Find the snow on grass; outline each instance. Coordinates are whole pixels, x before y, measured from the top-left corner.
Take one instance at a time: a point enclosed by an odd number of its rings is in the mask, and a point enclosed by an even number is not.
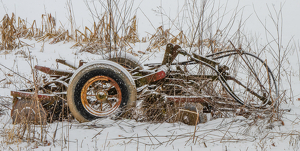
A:
[[[299,49],[289,53],[286,64],[289,68],[290,76],[285,76],[282,91],[289,90],[292,86],[294,98],[282,105],[282,108],[290,108],[292,111],[283,113],[283,123],[278,121],[271,124],[267,121],[263,120],[252,120],[239,117],[213,119],[204,124],[197,125],[194,138],[194,126],[190,126],[179,123],[160,123],[138,122],[129,119],[117,120],[113,120],[108,117],[100,119],[87,123],[79,123],[75,121],[69,122],[57,122],[51,123],[46,126],[47,134],[46,140],[51,143],[44,145],[37,145],[24,142],[8,144],[5,135],[6,131],[15,127],[12,123],[10,116],[10,110],[1,107],[4,111],[2,116],[0,116],[1,137],[1,141],[0,150],[56,150],[177,150],[270,150],[299,150],[300,111],[299,107],[300,103],[296,98],[300,98],[300,92],[298,91],[300,83],[298,53]],[[32,80],[31,67],[30,60],[32,61],[32,65],[38,65],[56,68],[55,59],[65,59],[77,65],[79,60],[92,61],[103,57],[85,52],[79,52],[79,48],[71,49],[74,43],[66,43],[60,42],[52,45],[47,42],[38,44],[35,40],[20,39],[31,46],[14,50],[10,52],[6,51],[0,51],[0,63],[19,74],[18,76],[7,69],[0,67],[0,99],[2,102],[11,96],[9,91],[32,87],[22,76]],[[257,34],[262,43],[266,41],[264,34],[265,30],[258,21],[256,16],[254,10],[263,21],[267,20],[267,25],[274,26],[268,18],[268,7],[271,9],[280,7],[283,3],[283,14],[284,24],[282,37],[285,43],[294,36],[294,40],[297,45],[300,37],[300,30],[296,30],[300,27],[300,22],[295,14],[300,14],[298,7],[300,2],[296,1],[285,1],[277,0],[272,2],[265,0],[246,1],[230,0],[227,2],[228,10],[233,9],[238,5],[244,8],[244,16],[251,16],[246,23],[246,29]],[[3,14],[14,12],[22,18],[27,18],[29,23],[36,19],[39,24],[42,13],[52,13],[63,26],[69,26],[68,18],[67,1],[55,1],[12,0],[8,1],[1,1],[0,17],[5,15]],[[175,15],[180,9],[182,5],[182,1],[160,1],[156,0],[151,2],[141,1],[135,2],[134,6],[139,7],[137,11],[139,26],[139,32],[142,37],[148,34],[146,32],[153,33],[159,25],[172,26],[169,22],[162,22],[162,17],[152,10],[160,11],[159,7],[161,6],[166,14]],[[89,11],[85,6],[85,1],[72,1],[77,27],[90,26],[93,21]],[[161,50],[154,50],[157,52],[147,52],[139,58],[142,63],[157,63],[161,62],[164,52]],[[138,54],[138,51],[145,51],[150,43],[138,43],[132,46],[134,52]],[[59,69],[71,69],[63,65],[59,65]],[[216,4],[227,5],[222,1],[216,1]],[[272,32],[275,32],[272,26]],[[29,59],[30,56],[34,59]]]

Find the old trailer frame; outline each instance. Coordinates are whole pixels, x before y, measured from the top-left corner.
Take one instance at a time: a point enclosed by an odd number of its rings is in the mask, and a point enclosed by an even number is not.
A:
[[[176,75],[176,80],[182,80],[191,79],[199,77],[206,79],[210,79],[213,81],[218,81],[230,97],[211,99],[215,96],[198,96],[200,95],[190,96],[164,95],[166,101],[180,102],[182,103],[187,102],[200,103],[205,106],[205,109],[210,112],[211,107],[217,104],[220,104],[224,106],[238,108],[242,106],[249,109],[252,108],[273,108],[277,106],[278,91],[276,82],[273,74],[267,63],[255,55],[245,51],[238,49],[223,51],[204,56],[194,53],[190,53],[182,49],[179,45],[167,44],[166,49],[162,63],[145,64],[144,66],[148,66],[149,70],[143,70],[139,65],[133,68],[129,68],[126,64],[121,63],[122,67],[115,65],[112,67],[123,68],[119,70],[124,73],[128,80],[132,79],[135,83],[128,90],[141,92],[144,87],[148,87],[164,80],[173,80],[166,78],[171,75],[170,69],[172,65],[181,66],[196,64],[200,64],[209,68],[216,74],[212,75],[187,75],[189,76]],[[57,59],[57,62],[68,66],[75,69],[75,73],[72,71],[56,69],[36,65],[34,68],[51,76],[52,80],[40,87],[39,87],[37,91],[33,88],[24,90],[11,91],[15,104],[23,104],[15,102],[23,100],[31,100],[35,97],[45,106],[50,104],[54,104],[57,100],[67,100],[68,93],[72,93],[69,87],[74,79],[74,75],[81,71],[86,62],[80,61],[78,68],[65,60]],[[263,93],[253,90],[248,86],[244,84],[236,78],[228,73],[229,67],[220,63],[216,60],[223,58],[230,57],[233,56],[239,56],[246,62],[248,56],[252,57],[262,64],[261,68],[265,68],[266,73],[264,73],[267,78],[266,82],[261,82],[255,70],[251,71],[252,66],[246,63],[246,64],[258,82],[259,90],[266,91]],[[247,103],[236,94],[233,87],[228,84],[229,80],[233,81],[251,95],[255,96],[260,103],[254,105],[250,103]],[[124,98],[121,89],[119,91],[115,89],[113,90],[103,90],[95,92],[96,101],[101,102],[108,102],[109,93],[118,93],[114,94],[119,97],[120,104]],[[78,117],[74,117],[81,122],[89,121],[96,118],[113,114],[116,112],[109,110],[108,114],[102,114],[102,104],[98,116],[81,117],[83,113],[78,108],[73,110],[73,112],[78,112]],[[174,62],[175,58],[179,55],[190,57],[188,61]],[[15,105],[12,111],[12,115],[17,111],[22,111],[23,106]],[[212,100],[223,100],[227,100],[222,103],[214,101]],[[99,78],[94,81],[103,81],[103,77]],[[112,61],[115,61],[121,58],[113,58]],[[111,87],[118,87],[119,84],[115,82],[115,86]],[[88,86],[94,86],[93,82]],[[177,70],[174,72],[181,72],[183,71]],[[269,85],[269,87],[264,87],[264,85]],[[71,104],[69,100],[67,105]],[[89,104],[83,107],[89,107]],[[126,57],[124,61],[128,61]],[[102,98],[106,96],[106,100]],[[87,94],[84,94],[87,99]],[[136,104],[131,103],[131,106]],[[87,86],[86,89],[90,89]],[[90,90],[86,90],[87,93]]]

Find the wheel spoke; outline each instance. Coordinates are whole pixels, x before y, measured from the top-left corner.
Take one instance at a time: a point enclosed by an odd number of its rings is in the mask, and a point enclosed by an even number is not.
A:
[[[109,106],[112,107],[113,107],[111,102],[109,100],[108,102]]]
[[[118,98],[118,94],[113,94],[115,95],[108,95],[108,98]]]
[[[104,103],[100,102],[100,110],[103,111],[103,107],[102,109],[103,104]]]
[[[91,106],[93,106],[98,102],[96,101],[95,101],[91,103]]]
[[[110,87],[106,89],[108,91],[112,88],[114,88],[113,84],[112,86],[111,84]]]

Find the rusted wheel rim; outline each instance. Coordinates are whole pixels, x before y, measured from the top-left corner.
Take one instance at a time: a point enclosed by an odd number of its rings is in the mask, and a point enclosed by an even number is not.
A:
[[[83,87],[81,93],[81,100],[84,107],[87,111],[93,115],[98,117],[110,115],[112,113],[120,106],[122,98],[121,91],[120,87],[119,86],[116,81],[109,77],[105,76],[95,76],[87,81]]]

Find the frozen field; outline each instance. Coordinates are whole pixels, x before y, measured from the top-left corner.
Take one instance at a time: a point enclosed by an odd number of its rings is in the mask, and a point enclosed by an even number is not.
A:
[[[245,151],[256,150],[299,150],[300,130],[300,100],[300,66],[299,62],[300,42],[300,20],[298,14],[300,14],[300,1],[292,0],[287,1],[281,0],[254,0],[250,1],[242,0],[215,1],[211,0],[208,4],[208,9],[218,9],[225,23],[238,13],[231,29],[228,33],[232,34],[241,22],[243,26],[243,33],[249,35],[250,41],[256,42],[255,47],[259,49],[263,46],[274,48],[273,53],[278,56],[276,40],[278,40],[283,56],[282,82],[279,93],[287,95],[287,100],[281,104],[281,109],[291,109],[290,112],[282,112],[282,121],[275,121],[271,124],[266,120],[252,120],[242,117],[220,118],[211,120],[206,123],[197,125],[195,133],[195,127],[186,125],[182,123],[160,123],[138,122],[134,120],[113,120],[109,118],[105,118],[86,123],[80,123],[76,121],[68,122],[56,122],[46,125],[47,134],[46,138],[47,142],[43,144],[33,143],[28,143],[28,141],[8,143],[6,139],[15,126],[10,117],[10,110],[3,106],[0,125],[0,150],[43,150],[47,151],[66,150],[74,151],[78,150],[125,151],[139,150],[143,151],[158,150],[186,150],[190,151],[203,150]],[[10,51],[0,50],[0,99],[6,107],[11,108],[11,101],[10,91],[26,88],[25,79],[13,74],[11,70],[28,79],[32,79],[31,66],[40,65],[56,68],[55,59],[60,58],[76,63],[80,60],[92,61],[103,57],[102,56],[79,51],[79,47],[71,48],[76,42],[61,42],[54,44],[49,44],[50,41],[38,42],[33,39],[19,39],[30,46],[23,47]],[[62,26],[67,29],[71,29],[69,11],[71,6],[75,27],[83,31],[85,26],[91,27],[96,19],[92,14],[103,12],[101,4],[106,2],[91,0],[77,0],[71,2],[67,0],[25,0],[0,0],[0,17],[13,13],[31,23],[35,20],[38,27],[42,21],[42,14],[50,13],[56,18],[57,26]],[[190,15],[177,16],[190,1],[158,0],[139,0],[133,2],[131,15],[137,15],[138,33],[139,37],[145,37],[155,33],[157,28],[162,26],[166,29],[170,28],[170,32],[178,33],[178,27],[184,30],[188,22],[179,22]],[[140,56],[144,63],[161,62],[164,52],[157,49],[152,53],[147,52],[146,55]],[[134,52],[146,52],[150,42],[130,44]],[[276,60],[269,53],[265,53],[264,58],[271,58],[268,62],[271,67],[275,67]],[[11,83],[1,82],[5,79]],[[30,63],[28,56],[33,57]],[[226,25],[220,24],[220,28]],[[223,16],[224,12],[229,12]]]

